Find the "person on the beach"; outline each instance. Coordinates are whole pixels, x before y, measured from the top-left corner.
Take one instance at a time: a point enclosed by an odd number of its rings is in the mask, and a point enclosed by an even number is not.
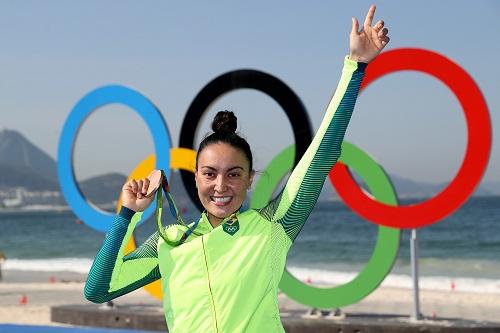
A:
[[[6,256],[3,251],[0,250],[0,282],[2,279],[2,266],[3,264],[6,260],[7,259]]]
[[[132,291],[158,279],[162,282],[164,312],[169,332],[285,332],[280,319],[277,295],[288,252],[316,202],[327,174],[340,156],[341,145],[357,96],[367,63],[373,60],[389,42],[388,31],[381,20],[371,26],[376,6],[371,6],[360,31],[356,19],[352,18],[352,30],[350,34],[350,53],[345,59],[341,78],[334,95],[328,106],[322,123],[309,148],[293,171],[281,193],[264,208],[240,211],[253,179],[252,154],[248,143],[236,133],[236,118],[232,112],[223,111],[216,115],[212,125],[214,132],[202,141],[197,152],[195,177],[199,198],[205,210],[198,221],[190,225],[194,232],[181,225],[172,225],[163,230],[152,235],[132,253],[124,256],[124,250],[140,215],[153,202],[153,197],[147,197],[150,179],[131,180],[124,185],[122,191],[122,207],[93,263],[85,287],[85,297],[92,302],[102,303]]]

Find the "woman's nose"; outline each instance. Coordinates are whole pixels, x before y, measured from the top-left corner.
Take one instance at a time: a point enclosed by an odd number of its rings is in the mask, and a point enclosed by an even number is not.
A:
[[[218,192],[223,192],[227,189],[227,185],[225,177],[221,175],[220,175],[216,178],[215,182],[215,186],[214,190]]]

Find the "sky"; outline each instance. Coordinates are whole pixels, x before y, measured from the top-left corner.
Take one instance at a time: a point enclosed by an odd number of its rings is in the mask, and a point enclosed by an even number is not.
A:
[[[16,129],[55,159],[62,129],[73,106],[86,94],[103,85],[120,84],[134,89],[146,96],[158,107],[166,121],[174,146],[178,146],[180,128],[186,111],[197,93],[211,80],[228,71],[239,69],[255,69],[274,75],[286,83],[300,98],[306,107],[314,130],[318,128],[326,106],[339,79],[344,57],[348,52],[348,38],[352,15],[362,21],[371,2],[365,1],[253,1],[182,2],[148,1],[0,1],[0,128]],[[345,138],[375,158],[388,173],[418,181],[445,183],[454,177],[464,156],[467,136],[464,116],[457,98],[439,81],[425,74],[416,72],[397,72],[377,80],[360,95]],[[409,47],[423,48],[437,52],[451,59],[471,75],[480,88],[488,104],[493,130],[492,153],[484,181],[500,181],[500,121],[499,64],[500,2],[492,1],[377,1],[376,18],[386,21],[391,41],[385,50]],[[74,147],[74,169],[78,180],[109,172],[119,172],[128,175],[141,160],[154,152],[153,140],[147,127],[130,108],[114,104],[94,111],[82,125]],[[274,155],[293,142],[291,126],[280,107],[268,96],[253,90],[237,90],[223,96],[214,103],[200,124],[197,140],[209,131],[209,123],[218,109],[234,110],[239,120],[239,129],[252,145],[257,170],[262,170]]]

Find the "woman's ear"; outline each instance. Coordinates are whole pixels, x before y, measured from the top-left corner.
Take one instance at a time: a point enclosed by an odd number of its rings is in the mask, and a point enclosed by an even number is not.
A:
[[[250,172],[249,179],[248,189],[251,188],[253,181],[255,173],[255,170],[253,170]]]

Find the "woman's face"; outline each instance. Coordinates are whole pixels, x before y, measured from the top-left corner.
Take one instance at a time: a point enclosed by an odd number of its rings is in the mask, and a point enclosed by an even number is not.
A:
[[[217,226],[221,220],[229,216],[240,208],[246,196],[247,189],[251,186],[254,174],[253,170],[249,170],[249,163],[242,151],[225,143],[217,143],[206,146],[199,155],[197,169],[195,173],[195,179],[199,197],[202,204],[207,211],[209,219],[213,226]]]

